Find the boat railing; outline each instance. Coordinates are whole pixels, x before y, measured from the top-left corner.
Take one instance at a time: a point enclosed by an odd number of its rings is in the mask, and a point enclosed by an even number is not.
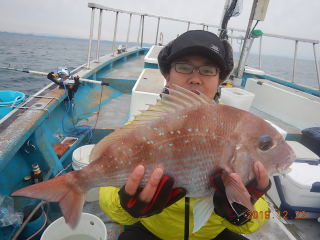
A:
[[[88,56],[86,68],[90,70],[90,63],[92,43],[93,33],[94,19],[95,9],[99,9],[100,11],[98,31],[97,47],[96,54],[96,62],[99,62],[99,53],[102,21],[102,17],[103,11],[111,11],[116,13],[113,39],[112,50],[112,57],[115,53],[115,46],[118,23],[118,17],[119,13],[130,14],[125,47],[126,51],[128,47],[128,42],[130,33],[131,21],[132,15],[140,15],[140,20],[136,48],[139,48],[139,42],[141,48],[143,44],[144,26],[144,20],[146,16],[149,17],[158,18],[155,45],[158,45],[157,39],[158,39],[160,20],[162,19],[174,21],[179,22],[184,22],[188,24],[186,30],[188,31],[190,28],[190,24],[198,25],[202,25],[204,30],[208,30],[209,27],[217,28],[218,32],[220,30],[220,26],[212,24],[204,23],[197,22],[157,15],[136,12],[118,9],[116,9],[93,3],[88,3],[88,7],[92,8],[91,15],[91,23],[90,28],[89,43]],[[295,50],[294,57],[293,74],[292,83],[296,82],[295,81],[296,66],[298,43],[300,42],[304,42],[313,44],[314,57],[315,61],[316,69],[318,80],[318,87],[320,91],[320,78],[317,58],[316,49],[316,44],[320,44],[318,40],[305,39],[273,34],[265,33],[264,32],[263,36],[268,37],[277,38],[295,41]],[[241,32],[246,32],[247,30],[235,28],[228,28],[228,30],[231,30],[231,34],[230,38],[239,38],[239,36],[232,35],[234,31]],[[260,36],[259,51],[259,68],[261,71],[261,62],[262,40],[262,36]],[[163,34],[161,33],[159,34],[162,35],[162,42],[163,40]]]
[[[269,37],[282,39],[295,41],[294,63],[293,66],[293,74],[292,83],[295,83],[295,78],[297,57],[298,43],[301,42],[309,43],[313,45],[314,58],[315,62],[316,69],[318,81],[318,87],[320,91],[320,79],[318,63],[316,51],[316,44],[319,44],[319,41],[317,40],[308,39],[292,37],[288,36],[274,34],[266,33],[262,33],[264,34],[260,36],[259,49],[259,70],[262,70],[261,64],[262,40],[263,37]],[[233,34],[233,31],[242,32],[246,32],[246,30],[235,28],[228,28]]]
[[[88,56],[86,68],[89,69],[90,67],[90,63],[92,43],[93,33],[94,20],[95,8],[100,10],[99,20],[98,33],[97,45],[96,58],[96,62],[99,62],[99,53],[101,33],[102,22],[102,18],[103,10],[107,11],[111,11],[116,13],[113,39],[112,50],[112,55],[114,56],[115,49],[115,45],[118,23],[118,14],[121,13],[130,14],[127,33],[126,42],[126,48],[127,50],[130,32],[131,22],[132,15],[140,15],[140,20],[136,48],[138,48],[140,43],[141,48],[143,43],[144,25],[144,20],[145,16],[149,17],[158,18],[157,28],[155,41],[155,45],[159,44],[158,43],[158,37],[159,31],[160,19],[164,19],[173,21],[189,23],[186,30],[188,31],[190,27],[190,24],[201,25],[203,26],[203,30],[206,28],[211,27],[219,29],[218,25],[209,24],[192,21],[182,20],[184,19],[171,18],[169,17],[136,12],[117,9],[112,8],[93,3],[88,3],[88,8],[92,8],[91,15],[91,23],[90,28],[89,43]],[[163,34],[161,33],[159,34],[162,35],[163,40]]]

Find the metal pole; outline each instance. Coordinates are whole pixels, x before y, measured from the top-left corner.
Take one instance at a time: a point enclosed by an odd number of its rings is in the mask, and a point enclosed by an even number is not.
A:
[[[157,41],[158,33],[159,28],[160,18],[158,18],[158,22],[157,29],[156,38],[155,45],[157,45]]]
[[[244,68],[243,57],[245,53],[248,49],[246,49],[247,43],[247,42],[249,39],[251,31],[251,28],[255,11],[255,8],[256,10],[258,0],[254,0],[253,2],[250,16],[246,33],[243,45],[239,59],[238,65],[236,69],[236,77],[238,78],[242,78]]]
[[[292,83],[296,82],[295,81],[295,75],[296,65],[297,51],[298,45],[298,41],[296,41],[295,46],[294,62],[293,72],[293,76]]]
[[[315,60],[316,68],[318,80],[318,85],[320,91],[320,78],[318,66],[318,62],[316,52],[316,47],[314,42],[313,45]]]
[[[231,39],[231,46],[233,46],[233,37]],[[231,30],[231,35],[233,36],[233,30]]]
[[[189,31],[190,23],[191,22],[188,22],[188,26],[187,31]]]
[[[92,42],[93,30],[94,20],[94,16],[95,8],[92,8],[91,19],[90,33],[89,38],[89,44],[88,55],[87,64],[86,68],[88,69],[90,68],[90,64],[91,50]]]
[[[99,60],[99,56],[100,42],[101,34],[102,18],[103,11],[101,8],[100,10],[99,22],[98,35],[97,47],[96,56],[96,61],[98,64]]]
[[[143,43],[143,38],[144,24],[144,16],[141,17],[143,17],[142,20],[142,26],[141,39],[141,48]]]
[[[138,48],[139,43],[140,33],[142,22],[142,14],[141,17],[139,27],[138,36],[137,40],[137,44],[136,48]]]
[[[112,56],[114,56],[115,48],[115,44],[116,36],[117,28],[118,16],[118,12],[116,12],[115,26],[114,31],[113,43],[112,50]]]
[[[259,70],[261,70],[261,60],[262,46],[262,34],[260,37],[259,53]]]
[[[126,50],[127,52],[128,44],[129,35],[130,31],[131,21],[132,14],[130,14],[129,23],[127,34],[126,45]]]
[[[225,0],[225,4],[223,12],[221,18],[220,24],[218,30],[218,37],[220,33],[221,32],[223,19],[224,17],[230,2],[230,0]]]

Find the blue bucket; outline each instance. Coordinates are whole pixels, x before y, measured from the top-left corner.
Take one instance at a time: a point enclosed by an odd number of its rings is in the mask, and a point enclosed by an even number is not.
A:
[[[38,231],[43,225],[45,221],[45,219],[44,212],[42,208],[39,208],[30,220],[29,222],[20,234],[18,238],[18,240],[23,240],[27,239]],[[23,223],[25,220],[30,214],[34,209],[37,205],[31,205],[18,210],[23,213]],[[45,229],[45,227],[31,239],[33,240],[40,239],[41,236]]]
[[[14,104],[15,107],[25,100],[25,94],[21,93],[22,92],[8,90],[6,91],[0,91],[0,119],[1,119],[13,110],[11,107]]]

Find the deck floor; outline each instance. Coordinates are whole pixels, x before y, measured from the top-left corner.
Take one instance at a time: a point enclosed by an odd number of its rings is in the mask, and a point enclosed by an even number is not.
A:
[[[267,202],[268,202],[271,214],[270,213],[270,218],[267,222],[262,228],[255,232],[251,234],[244,234],[245,237],[251,240],[308,240],[319,239],[320,227],[320,223],[315,219],[305,219],[289,220],[279,219],[275,209],[272,200],[266,196]],[[86,203],[83,212],[91,213],[97,216],[104,222],[108,232],[108,240],[112,240],[117,239],[123,228],[120,224],[116,223],[111,219],[100,209],[98,201],[94,202]]]
[[[283,121],[268,114],[253,107],[250,107],[249,113],[250,112],[259,117],[265,120],[267,120],[271,122],[279,127],[288,133],[288,134],[293,135],[301,136],[301,130]]]
[[[119,128],[126,119],[130,108],[131,96],[131,94],[123,94],[119,96],[119,97],[112,100],[107,104],[101,108],[98,115],[97,112],[92,115],[88,118],[83,120],[78,124],[83,125],[95,126],[96,123],[96,128],[109,128],[107,129],[114,128]],[[97,119],[98,116],[98,120]]]
[[[266,195],[266,199],[268,203],[270,212],[271,212],[270,217],[266,224],[260,229],[252,234],[248,235],[243,235],[251,240],[271,240],[275,239],[288,240],[311,240],[320,238],[320,223],[315,219],[279,219],[277,211],[279,211],[276,206],[270,198]]]
[[[131,60],[127,62],[119,68],[114,69],[111,73],[111,74],[103,78],[107,79],[120,79],[133,80],[137,80],[141,73],[144,67],[144,56],[141,56],[141,57]]]

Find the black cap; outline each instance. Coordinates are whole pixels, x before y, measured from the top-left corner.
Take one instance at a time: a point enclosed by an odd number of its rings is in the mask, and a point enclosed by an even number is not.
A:
[[[193,31],[188,31],[181,35],[173,41],[171,48],[171,54],[168,56],[167,61],[169,63],[179,58],[189,55],[200,55],[209,59],[215,62],[220,68],[224,69],[226,68],[225,57],[225,51],[224,46],[222,42],[217,35],[213,33],[208,31],[198,30],[191,30]]]

